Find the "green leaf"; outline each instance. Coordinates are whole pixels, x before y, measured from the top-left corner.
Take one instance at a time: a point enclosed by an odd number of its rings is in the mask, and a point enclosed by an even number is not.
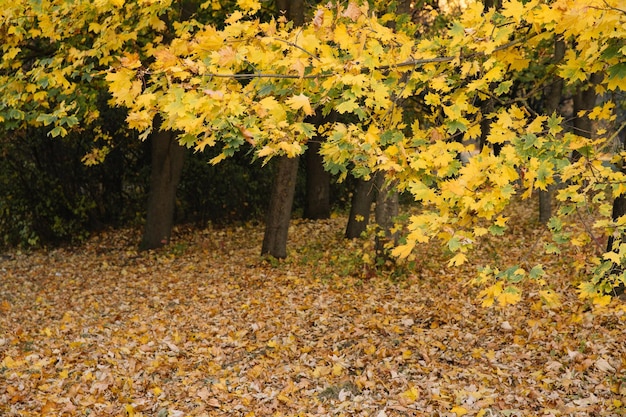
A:
[[[48,135],[52,137],[65,136],[67,133],[66,129],[61,126],[57,126],[49,132],[48,131]]]
[[[451,120],[446,123],[448,133],[453,134],[457,132],[457,131],[462,132],[466,132],[467,130],[467,126],[463,123],[458,120]]]
[[[353,100],[348,100],[336,106],[336,110],[341,114],[353,112],[355,110],[359,108],[359,105]]]
[[[44,126],[47,126],[55,122],[57,119],[54,115],[46,114],[41,114],[37,116],[36,121],[44,124]]]
[[[608,81],[608,87],[610,90],[614,90],[618,88],[626,89],[626,63],[621,62],[608,68],[608,75],[609,73]]]
[[[551,217],[547,225],[549,229],[553,232],[558,232],[562,230],[562,220],[556,217]]]
[[[488,231],[493,235],[497,236],[501,236],[503,235],[505,230],[506,230],[506,226],[502,226],[496,225],[494,224],[488,228]]]
[[[454,252],[461,248],[463,246],[460,240],[457,236],[453,236],[448,242],[448,247],[450,250],[450,251]]]
[[[529,277],[532,279],[537,279],[545,275],[545,271],[543,269],[541,264],[534,266],[529,272]]]
[[[508,93],[513,83],[509,80],[508,80],[499,84],[494,90],[494,92],[498,95],[500,95]]]
[[[546,254],[560,254],[561,252],[559,248],[556,244],[552,243],[549,243],[545,245],[544,249]]]

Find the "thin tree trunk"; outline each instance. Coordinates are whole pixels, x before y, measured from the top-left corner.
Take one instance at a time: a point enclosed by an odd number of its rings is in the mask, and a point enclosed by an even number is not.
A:
[[[321,143],[317,140],[308,142],[308,148],[305,154],[306,172],[306,199],[303,217],[309,219],[326,219],[330,217],[331,208],[330,207],[330,173],[325,170],[323,158],[320,154]]]
[[[295,191],[299,157],[289,158],[286,156],[281,156],[277,158],[277,170],[272,188],[261,254],[264,255],[270,255],[276,258],[285,258],[287,255],[287,239],[293,201]]]
[[[374,182],[372,179],[366,180],[358,178],[352,195],[350,212],[346,230],[346,238],[352,239],[360,237],[366,229],[369,222],[370,210],[375,197]]]
[[[170,241],[175,212],[176,190],[181,177],[185,154],[185,148],[178,143],[175,132],[158,130],[151,136],[151,177],[146,220],[143,237],[140,246],[140,250],[154,249],[167,245]]]
[[[564,82],[562,78],[555,74],[553,82],[548,88],[546,92],[546,100],[545,109],[547,113],[558,113],[561,100]],[[555,185],[549,185],[546,190],[539,190],[539,220],[541,224],[546,224],[552,216],[552,203]],[[562,39],[558,39],[555,41],[554,64],[558,63],[564,58],[565,50],[565,43]]]
[[[375,215],[376,222],[379,229],[376,236],[375,247],[377,257],[382,258],[388,258],[388,244],[392,243],[395,245],[397,242],[397,233],[392,232],[395,217],[397,217],[399,210],[399,195],[393,184],[386,181],[384,173],[380,172],[375,176],[375,181],[377,188]]]

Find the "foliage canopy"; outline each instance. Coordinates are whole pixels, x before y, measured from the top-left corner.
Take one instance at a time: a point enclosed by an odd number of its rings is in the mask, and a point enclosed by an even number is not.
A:
[[[116,105],[128,108],[127,124],[147,138],[158,114],[163,128],[180,132],[180,142],[199,151],[208,146],[219,146],[222,152],[210,162],[217,163],[244,147],[252,147],[259,158],[301,154],[315,133],[326,137],[322,150],[328,170],[345,176],[348,171],[365,178],[379,171],[422,204],[422,210],[410,218],[405,242],[392,251],[399,258],[412,258],[416,245],[436,238],[453,253],[450,265],[462,265],[478,238],[487,234],[500,235],[506,230],[507,218],[501,214],[516,194],[526,198],[558,181],[564,185],[558,190],[559,211],[549,224],[556,243],[545,248],[555,254],[559,244],[588,245],[594,234],[623,236],[625,219],[612,217],[611,202],[626,192],[622,146],[614,146],[624,123],[617,117],[623,106],[626,81],[626,11],[619,0],[504,1],[501,8],[484,11],[482,3],[471,3],[462,15],[437,34],[417,36],[412,24],[395,24],[394,14],[377,15],[366,2],[336,2],[320,5],[306,24],[299,28],[284,19],[260,19],[256,15],[262,5],[256,0],[238,0],[239,9],[230,14],[220,27],[193,19],[170,25],[168,16],[179,2],[104,0],[96,2],[17,2],[2,12],[3,47],[0,116],[6,127],[15,128],[28,124],[51,126],[50,135],[61,135],[94,117],[87,86],[106,84]],[[567,129],[567,122],[560,113],[540,114],[531,103],[541,99],[546,86],[557,77],[563,79],[567,93],[593,88],[601,97],[596,108],[575,116],[593,120],[593,133]],[[619,267],[626,262],[626,244],[617,239],[616,247],[597,260],[598,271],[590,285],[581,285],[581,294],[602,304],[613,286],[626,283]],[[486,266],[479,279],[497,282],[483,293],[486,303],[517,301],[517,289],[500,280],[516,281],[525,275],[541,281],[541,267],[500,270]],[[597,210],[601,218],[584,234],[572,235],[567,226],[581,210]],[[305,119],[317,112],[342,114],[341,121],[316,128]],[[477,153],[474,142],[482,137],[487,144],[464,165],[457,156],[463,152]],[[567,45],[563,60],[554,60],[554,43],[560,41]],[[53,57],[33,58],[35,48],[54,48]],[[408,117],[408,108],[418,101],[420,118]],[[608,271],[619,272],[606,279]]]

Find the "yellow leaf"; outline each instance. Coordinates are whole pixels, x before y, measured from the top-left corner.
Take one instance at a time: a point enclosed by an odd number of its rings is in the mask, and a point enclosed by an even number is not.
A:
[[[541,290],[543,291],[539,291],[539,294],[541,299],[546,306],[550,308],[555,308],[560,306],[561,304],[558,294],[551,290]]]
[[[503,227],[505,226],[508,219],[508,217],[500,216],[499,216],[494,223],[496,226]]]
[[[474,228],[473,232],[476,237],[478,237],[486,235],[488,233],[488,229],[486,228],[477,226],[477,227]]]
[[[506,289],[508,290],[499,295],[498,298],[498,302],[500,306],[513,305],[517,303],[521,300],[521,297],[519,293],[515,290],[511,290],[512,286]]]
[[[588,282],[583,282],[578,286],[579,296],[580,299],[593,298],[597,296],[597,290],[593,284],[594,283]]]
[[[415,242],[410,241],[403,245],[397,246],[391,252],[392,256],[402,259],[407,258],[412,252],[415,246]]]
[[[348,33],[346,26],[343,24],[338,24],[335,29],[334,34],[334,39],[337,44],[343,49],[348,49],[354,44],[354,40],[352,38]]]
[[[258,157],[265,157],[270,155],[274,153],[274,149],[268,145],[266,145],[257,152]]]
[[[621,258],[619,254],[614,252],[607,252],[603,254],[603,257],[604,259],[612,261],[614,263],[619,265],[621,262]]]
[[[401,396],[406,399],[409,403],[413,403],[419,399],[420,394],[419,390],[415,387],[411,387],[411,388],[401,393]]]
[[[14,367],[18,364],[12,357],[8,356],[6,356],[0,363],[2,366],[10,369]]]
[[[335,365],[334,363],[332,370],[332,374],[335,376],[341,376],[343,372],[344,369],[341,364],[337,363]]]
[[[460,417],[468,413],[468,411],[465,407],[459,406],[455,406],[450,410],[451,412],[456,414],[457,417]]]
[[[237,3],[238,7],[244,11],[249,14],[253,14],[260,10],[261,6],[260,2],[256,0],[237,0]]]
[[[301,154],[303,149],[301,145],[299,143],[281,142],[278,145],[279,149],[282,149],[289,158],[291,158],[296,157],[296,156]]]
[[[457,253],[448,263],[448,266],[459,266],[466,262],[467,258],[465,254],[461,253]]]
[[[128,417],[134,417],[135,413],[134,407],[130,404],[125,404],[124,407],[127,413]]]
[[[127,68],[119,68],[114,72],[110,72],[104,77],[109,84],[109,89],[116,103],[130,108],[134,99],[141,91],[142,85],[141,81],[135,79],[135,71]]]
[[[592,298],[594,305],[601,306],[601,307],[606,306],[610,303],[611,299],[611,295],[599,295],[599,294]]]
[[[331,371],[330,367],[326,366],[317,366],[313,371],[312,375],[316,378],[321,378],[319,377],[327,376]]]
[[[276,397],[277,399],[277,400],[283,403],[287,404],[291,403],[291,400],[286,396],[282,394],[280,394]]]
[[[290,99],[286,100],[286,102],[291,108],[295,110],[302,109],[306,115],[313,115],[314,113],[309,100],[307,96],[303,94],[299,94],[299,95],[291,97]]]
[[[368,355],[373,355],[376,351],[377,350],[375,346],[371,344],[364,349],[364,352]]]
[[[152,121],[153,117],[148,111],[145,110],[141,111],[134,111],[129,113],[126,119],[129,128],[134,129],[141,131],[148,129],[152,126]]]
[[[501,280],[493,285],[483,290],[479,293],[479,297],[484,298],[482,305],[484,307],[488,307],[492,306],[496,298],[502,293],[503,289],[503,284]]]
[[[209,161],[210,164],[215,165],[229,157],[223,152],[217,156],[213,158]]]

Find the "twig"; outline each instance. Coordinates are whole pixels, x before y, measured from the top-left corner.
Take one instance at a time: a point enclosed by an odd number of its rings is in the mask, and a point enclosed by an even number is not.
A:
[[[304,52],[313,58],[319,61],[321,61],[321,59],[312,53],[292,42],[283,39],[277,38],[272,38],[272,40],[273,40],[285,43]]]

